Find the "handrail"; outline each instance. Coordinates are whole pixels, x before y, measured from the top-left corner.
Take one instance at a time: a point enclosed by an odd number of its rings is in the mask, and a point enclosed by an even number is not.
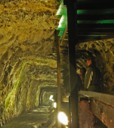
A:
[[[91,99],[91,107],[93,114],[103,122],[103,124],[104,124],[109,128],[114,128],[114,95],[107,94],[103,93],[88,91],[79,91],[79,96],[87,97]]]

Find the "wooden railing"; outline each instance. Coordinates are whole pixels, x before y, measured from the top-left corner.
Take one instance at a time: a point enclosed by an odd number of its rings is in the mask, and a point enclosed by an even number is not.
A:
[[[83,96],[84,97],[89,97],[87,98],[91,100],[91,108],[94,115],[104,124],[109,128],[114,128],[114,95],[112,95],[101,93],[94,92],[88,91],[80,91],[79,93],[79,97]]]

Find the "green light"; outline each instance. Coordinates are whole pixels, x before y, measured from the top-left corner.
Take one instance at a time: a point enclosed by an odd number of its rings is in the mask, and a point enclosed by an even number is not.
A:
[[[62,4],[64,3],[61,3],[58,10],[57,11],[56,15],[59,16],[63,15],[67,15],[67,9],[65,5]]]
[[[58,35],[59,36],[61,36],[59,37],[63,36],[64,32],[64,30],[61,30]]]
[[[96,22],[99,24],[114,24],[114,20],[101,20]]]
[[[77,23],[80,24],[84,24],[82,23],[87,24],[114,24],[114,20],[98,20],[94,21],[90,20],[78,20]]]
[[[64,30],[66,28],[67,24],[67,16],[63,15],[60,20],[59,23],[57,30]]]
[[[87,15],[100,15],[103,14],[101,15],[110,14],[114,14],[114,9],[105,9],[99,10],[101,9],[93,10],[88,10],[80,9],[75,12],[79,15],[89,14]]]
[[[77,10],[77,14],[79,15],[87,13],[87,10]]]

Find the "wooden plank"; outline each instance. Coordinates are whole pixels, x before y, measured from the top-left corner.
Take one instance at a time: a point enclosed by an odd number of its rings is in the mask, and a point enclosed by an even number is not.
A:
[[[95,40],[103,40],[101,39],[105,40],[104,39],[114,38],[114,36],[109,36],[103,37],[101,36],[97,37],[93,37],[95,36],[87,38],[86,36],[80,36],[78,40],[78,43],[81,43],[91,41],[91,42]]]
[[[91,108],[93,109],[91,109],[95,116],[100,119],[103,123],[104,124],[109,128],[114,128],[114,107],[111,106],[106,104],[103,102],[95,100],[94,99],[91,103]]]
[[[91,28],[79,28],[78,31],[78,33],[82,33],[89,32],[89,33],[94,32],[101,33],[99,32],[104,33],[102,32],[106,33],[110,33],[109,34],[114,32],[114,28],[93,28],[95,29]]]
[[[90,24],[88,23],[84,23],[82,24],[78,24],[78,29],[83,28],[84,29],[91,28],[95,28],[95,29],[100,28],[103,29],[101,28],[111,29],[109,28],[114,28],[114,23],[112,24],[113,23],[109,24],[98,24],[94,23]],[[76,29],[76,28],[75,27],[75,29]]]
[[[95,92],[87,91],[81,91],[80,90],[79,95],[83,95],[88,97],[93,98],[102,102],[106,103],[106,104],[111,106],[114,107],[114,95],[107,94]]]
[[[96,20],[94,21],[99,20],[108,20],[112,19],[113,21],[114,17],[114,14],[113,13],[111,14],[112,13],[108,14],[103,13],[105,14],[98,14],[100,13],[91,15],[88,14],[78,15],[77,19],[78,17],[78,20],[88,20],[88,19],[93,21]]]
[[[96,9],[103,9],[114,8],[114,1],[111,0],[107,1],[98,0],[100,1],[95,0],[97,1],[87,0],[89,1],[78,1],[77,6],[78,9],[93,9],[91,10]]]
[[[100,24],[105,25],[110,25],[110,24],[114,25],[114,20],[113,19],[109,20],[91,20],[87,19],[89,20],[77,20],[78,25],[79,24],[83,24],[90,25],[88,24],[97,25],[102,25]]]
[[[79,9],[75,12],[79,15],[91,15],[89,16],[94,15],[107,15],[114,14],[114,8],[109,8],[107,9],[92,9],[94,10],[89,9],[85,10],[87,9]]]
[[[109,128],[114,128],[114,95],[105,94],[101,93],[86,91],[80,91],[79,94],[80,96],[84,96],[92,99],[91,101],[91,105],[92,111],[94,114],[95,115]]]
[[[87,35],[89,36],[85,35],[78,35],[78,44],[79,42],[83,42],[87,41],[85,42],[89,41],[98,40],[105,39],[114,38],[114,36],[113,35],[109,36],[105,36],[97,35],[98,36],[92,35]]]
[[[104,3],[109,2],[113,2],[113,0],[104,0],[106,1],[102,0],[94,0],[96,1],[88,0],[77,0],[77,2],[85,2],[92,3],[90,2],[94,3],[97,2],[98,3],[102,3],[100,2]]]
[[[112,32],[94,32],[94,30],[88,31],[89,30],[85,31],[82,31],[78,32],[78,35],[81,36],[82,35],[83,37],[83,35],[88,37],[91,36],[96,36],[94,37],[101,36],[112,36],[110,35],[114,36],[114,31]]]
[[[61,93],[61,69],[60,56],[60,44],[59,40],[57,36],[58,35],[58,31],[55,31],[54,35],[55,33],[55,43],[54,41],[57,55],[57,88],[58,86],[57,91],[57,111],[59,112],[61,108],[61,100],[62,102]],[[61,124],[58,120],[57,122],[57,127],[60,128],[61,128]]]

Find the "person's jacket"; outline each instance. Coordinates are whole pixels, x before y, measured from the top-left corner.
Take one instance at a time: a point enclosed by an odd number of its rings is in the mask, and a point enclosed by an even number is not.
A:
[[[101,74],[98,68],[92,65],[88,67],[87,67],[84,79],[84,89],[92,91],[100,91],[101,89]]]

